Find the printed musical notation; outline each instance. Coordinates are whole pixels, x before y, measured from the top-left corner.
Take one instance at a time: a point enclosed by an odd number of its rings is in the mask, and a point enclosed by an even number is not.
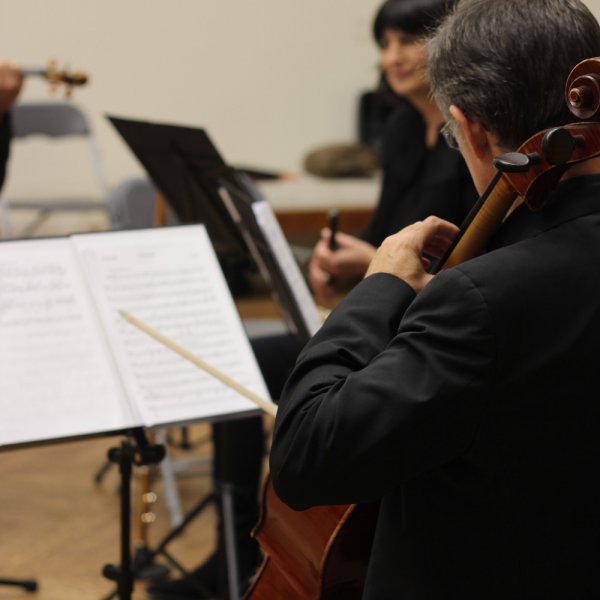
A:
[[[83,426],[84,432],[110,430],[132,419],[114,373],[106,359],[103,341],[98,334],[98,324],[86,298],[86,291],[77,272],[77,265],[69,247],[51,240],[41,240],[34,242],[6,242],[0,246],[0,374],[3,390],[0,402],[3,417],[0,426],[0,441],[8,444],[26,438],[33,440],[79,434],[82,430],[82,421],[89,422],[91,428]]]
[[[241,324],[212,248],[203,228],[187,227],[177,229],[177,237],[168,229],[164,229],[164,239],[159,233],[133,247],[124,240],[119,244],[111,243],[109,235],[74,237],[88,273],[92,273],[95,289],[98,293],[100,313],[110,335],[128,393],[134,398],[147,423],[160,423],[189,420],[201,414],[208,416],[220,413],[226,405],[232,411],[253,409],[252,404],[134,328],[117,314],[120,309],[135,314],[241,383],[262,394],[266,392]]]
[[[78,235],[67,238],[0,243],[0,377],[2,381],[0,445],[75,436],[139,426],[149,426],[178,423],[257,410],[252,403],[136,329],[119,315],[121,309],[138,315],[256,393],[269,397],[204,227],[189,227]]]

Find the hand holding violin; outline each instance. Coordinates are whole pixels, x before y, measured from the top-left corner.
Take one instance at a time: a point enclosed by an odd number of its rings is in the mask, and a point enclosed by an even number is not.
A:
[[[0,60],[0,119],[8,111],[16,99],[21,89],[23,81],[23,75],[21,69],[17,64],[10,61]]]

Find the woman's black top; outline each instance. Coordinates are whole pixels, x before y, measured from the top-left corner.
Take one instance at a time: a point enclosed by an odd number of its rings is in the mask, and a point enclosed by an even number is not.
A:
[[[402,105],[390,116],[385,129],[382,151],[383,184],[380,199],[371,223],[362,238],[377,247],[385,238],[406,226],[431,215],[437,216],[459,225],[478,198],[471,177],[460,153],[448,147],[441,134],[438,139],[436,146],[430,149],[425,145],[425,124],[420,114],[412,106]]]

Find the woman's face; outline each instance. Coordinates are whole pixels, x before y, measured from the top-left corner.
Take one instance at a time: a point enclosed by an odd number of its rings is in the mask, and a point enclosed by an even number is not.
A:
[[[412,97],[428,95],[430,89],[428,80],[426,76],[426,54],[425,45],[421,38],[398,29],[385,29],[380,42],[380,65],[387,82],[395,93],[410,100]]]

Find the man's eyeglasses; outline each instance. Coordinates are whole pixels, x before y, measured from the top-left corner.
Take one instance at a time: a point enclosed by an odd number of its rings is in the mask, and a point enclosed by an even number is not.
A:
[[[458,141],[454,133],[453,123],[450,120],[445,122],[440,131],[445,140],[445,141],[449,148],[457,150],[459,149]]]

